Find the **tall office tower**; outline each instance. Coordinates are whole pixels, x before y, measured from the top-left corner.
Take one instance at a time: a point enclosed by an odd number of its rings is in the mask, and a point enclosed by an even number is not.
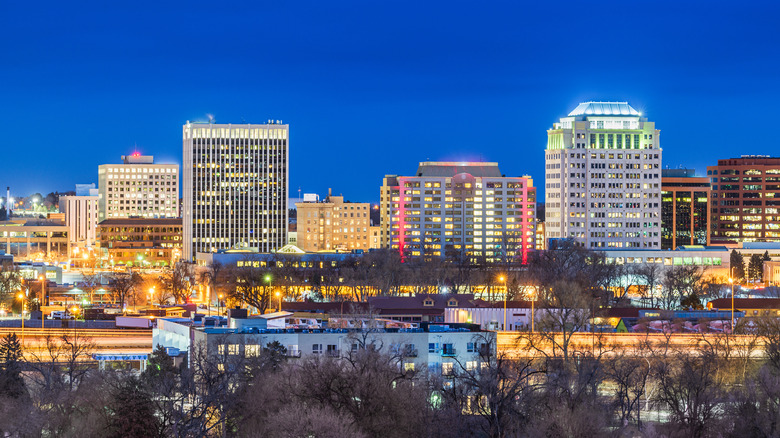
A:
[[[415,176],[386,175],[381,188],[381,246],[398,250],[402,256],[433,256],[491,262],[513,259],[526,261],[529,250],[534,249],[534,235],[536,200],[536,190],[530,177],[503,177],[496,162],[421,162]]]
[[[183,127],[183,154],[184,158],[183,191],[183,259],[193,261],[197,252],[211,252],[223,249],[241,249],[263,252],[269,252],[283,247],[287,243],[288,203],[289,126],[281,123],[255,124],[186,123]]]
[[[662,169],[661,214],[661,249],[674,249],[682,245],[708,245],[710,236],[709,205],[710,183],[708,177],[694,177],[694,169]]]
[[[122,164],[107,164],[99,166],[98,184],[99,198],[98,221],[113,218],[139,217],[148,218],[160,218],[179,217],[179,164],[155,164],[152,156],[143,156],[138,153],[132,155],[122,156]]]
[[[570,238],[589,248],[660,248],[660,229],[661,151],[659,144],[659,130],[626,102],[586,102],[578,105],[574,110],[548,130],[548,144],[545,152],[546,164],[545,198],[546,214],[545,226],[547,239]]]
[[[96,230],[98,222],[98,205],[99,193],[94,184],[76,184],[76,196],[63,196],[59,198],[59,209],[65,216],[65,223],[68,228],[68,237],[71,244],[70,246],[71,252],[77,249],[87,249],[96,245]]]
[[[711,206],[713,229],[711,240],[715,242],[738,241],[750,242],[755,241],[780,241],[780,158],[760,155],[744,155],[740,158],[718,160],[718,165],[707,167],[707,173],[712,185]]]
[[[304,202],[296,203],[297,215],[297,227],[298,247],[303,250],[312,252],[337,250],[346,251],[359,249],[366,250],[370,249],[369,233],[370,221],[370,203],[344,202],[343,196],[331,196],[330,191],[324,202],[319,202],[316,195],[305,195]]]

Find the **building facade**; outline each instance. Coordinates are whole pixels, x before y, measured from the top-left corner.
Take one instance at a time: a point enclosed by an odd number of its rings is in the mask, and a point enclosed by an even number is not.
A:
[[[122,156],[122,164],[110,164],[100,165],[98,171],[99,184],[98,221],[115,218],[137,217],[152,218],[172,218],[179,217],[179,166],[175,164],[155,164],[152,156],[143,156],[137,153],[129,156]]]
[[[98,202],[99,196],[98,191],[93,184],[86,185],[78,184],[76,187],[76,196],[63,196],[59,198],[59,209],[64,216],[64,221],[68,229],[68,235],[71,245],[71,250],[93,248],[96,242],[96,229],[98,221]]]
[[[662,173],[661,212],[661,249],[674,249],[679,245],[709,245],[710,228],[709,213],[710,181],[708,177],[695,177],[693,169],[664,169]]]
[[[357,249],[366,250],[370,248],[369,230],[370,226],[370,204],[345,202],[343,196],[333,196],[329,193],[324,202],[305,202],[296,203],[298,222],[298,247],[305,251],[311,252],[324,251],[348,251]]]
[[[402,256],[427,256],[492,261],[520,258],[525,263],[529,251],[533,249],[536,205],[536,190],[530,177],[504,177],[495,162],[421,162],[415,176],[386,175],[381,188],[381,242],[383,247],[398,250]]]
[[[184,259],[193,262],[196,252],[212,252],[222,249],[238,248],[266,252],[281,248],[287,243],[288,205],[289,126],[284,124],[223,124],[187,122],[183,127],[183,154],[184,158],[183,195]]]
[[[545,180],[546,236],[548,240],[569,238],[590,249],[623,248],[659,249],[661,241],[660,213],[661,171],[661,152],[658,129],[626,102],[583,102],[548,130],[548,142],[545,154],[546,163]]]
[[[718,166],[708,166],[707,171],[712,187],[711,199],[712,227],[712,242],[740,241],[749,242],[776,242],[780,240],[780,159],[767,156],[752,156],[744,155],[740,158],[718,160]]]
[[[118,265],[148,267],[158,267],[171,266],[181,257],[182,247],[182,221],[178,218],[163,218],[155,219],[133,218],[108,219],[98,223],[99,248],[104,266],[114,266]]]
[[[15,260],[43,260],[54,259],[58,260],[68,258],[71,252],[70,241],[68,234],[68,227],[61,221],[38,219],[15,219],[10,221],[0,222],[0,250],[15,257]]]

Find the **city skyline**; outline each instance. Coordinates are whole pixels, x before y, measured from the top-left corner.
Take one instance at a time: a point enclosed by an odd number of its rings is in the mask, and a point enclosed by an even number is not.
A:
[[[0,181],[18,195],[68,190],[76,183],[97,182],[95,167],[135,151],[159,157],[160,162],[181,163],[179,127],[188,120],[207,120],[211,113],[218,123],[263,123],[271,118],[291,124],[290,193],[326,193],[328,187],[354,201],[376,202],[384,174],[406,174],[421,161],[478,160],[500,162],[507,176],[531,175],[539,183],[544,179],[544,150],[548,125],[586,100],[625,100],[659,125],[664,146],[664,168],[689,167],[702,174],[719,159],[773,153],[754,126],[756,114],[769,114],[779,89],[770,72],[776,69],[776,31],[770,23],[779,6],[767,4],[746,11],[725,5],[676,4],[673,13],[662,8],[640,12],[645,26],[625,18],[624,7],[563,4],[553,15],[542,5],[503,5],[475,10],[456,3],[445,9],[426,4],[411,14],[396,5],[311,5],[251,5],[213,12],[227,24],[207,34],[195,25],[202,9],[155,7],[155,14],[139,15],[144,6],[103,5],[61,22],[57,5],[35,14],[47,32],[33,32],[25,19],[7,23],[3,31],[14,43],[0,64],[5,103],[0,113],[12,130],[3,143],[9,165]],[[557,22],[605,23],[599,31],[591,32]],[[8,16],[26,17],[28,5],[11,5]],[[29,161],[31,151],[58,165]],[[605,41],[599,32],[631,36]],[[248,26],[260,17],[269,19],[265,26]],[[574,41],[574,58],[561,53]],[[184,64],[204,59],[189,70]]]

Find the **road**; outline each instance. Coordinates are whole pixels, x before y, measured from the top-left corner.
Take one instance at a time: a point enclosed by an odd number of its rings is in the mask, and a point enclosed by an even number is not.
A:
[[[47,335],[53,339],[58,339],[65,335],[71,338],[79,338],[93,342],[95,346],[94,353],[109,354],[139,354],[152,352],[152,330],[110,329],[71,329],[49,328],[44,329],[38,328],[0,328],[0,336],[5,336],[10,333],[15,333],[23,342],[23,348],[27,358],[32,353],[40,355],[43,351]]]

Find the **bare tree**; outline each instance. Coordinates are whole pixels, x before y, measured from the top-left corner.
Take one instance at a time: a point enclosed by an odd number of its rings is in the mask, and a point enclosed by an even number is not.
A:
[[[162,288],[166,290],[174,300],[174,304],[185,303],[191,297],[195,279],[193,265],[188,263],[179,262],[170,270],[161,277]]]
[[[113,273],[109,280],[109,286],[112,292],[114,300],[120,307],[123,311],[129,299],[133,294],[135,290],[139,285],[140,281],[140,277],[136,274],[132,273]]]
[[[0,267],[0,303],[4,303],[9,304],[14,299],[15,295],[20,289],[22,285],[22,278],[20,273],[18,267],[11,262],[5,260]]]
[[[639,279],[641,283],[639,290],[644,305],[651,307],[656,307],[656,290],[661,283],[663,267],[659,264],[649,264],[641,264],[634,267],[634,273]]]

